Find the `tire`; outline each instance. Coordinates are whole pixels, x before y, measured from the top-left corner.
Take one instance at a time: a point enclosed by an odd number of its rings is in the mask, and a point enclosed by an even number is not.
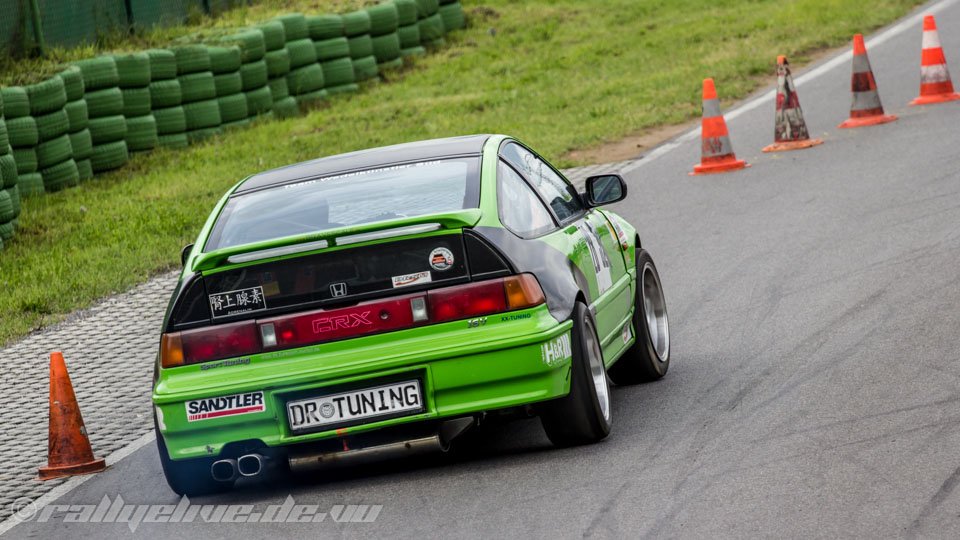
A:
[[[58,75],[63,80],[67,101],[72,102],[82,99],[86,90],[82,72],[77,66],[69,66]]]
[[[239,92],[232,95],[221,97],[217,100],[222,124],[234,122],[247,119],[249,115],[248,112],[246,99],[243,93]]]
[[[36,146],[39,142],[39,136],[35,119],[31,116],[27,115],[22,117],[6,119],[6,126],[10,145],[15,148],[20,148]]]
[[[326,100],[328,95],[325,89],[320,89],[296,96],[296,99],[299,105],[306,107],[310,107]]]
[[[425,56],[427,52],[425,48],[421,46],[416,46],[418,47],[405,48],[401,50],[401,56],[405,58],[408,57],[421,56]]]
[[[363,35],[349,38],[348,43],[351,58],[356,59],[364,58],[373,55],[373,41],[370,35]]]
[[[156,147],[158,143],[158,136],[156,122],[153,115],[149,114],[145,115],[126,119],[127,129],[127,133],[125,138],[127,145],[129,151],[149,151]]]
[[[355,73],[356,81],[360,82],[370,79],[376,78],[379,74],[379,69],[377,65],[375,56],[370,55],[366,57],[353,60],[353,65]]]
[[[458,1],[439,7],[439,13],[443,21],[445,32],[450,32],[454,30],[465,28],[466,24],[462,4]]]
[[[182,104],[211,99],[217,96],[214,78],[212,73],[207,71],[178,76],[178,79],[180,83]]]
[[[123,101],[123,115],[127,117],[136,117],[149,114],[152,108],[150,91],[148,85],[140,88],[128,88],[122,89]]]
[[[20,216],[22,207],[21,202],[21,198],[18,186],[15,184],[12,186],[8,186],[5,190],[10,196],[13,208],[14,220],[15,220]]]
[[[214,460],[209,458],[199,458],[187,460],[179,460],[175,461],[170,458],[163,436],[160,432],[154,419],[155,433],[158,451],[164,476],[171,490],[178,495],[191,497],[218,493],[226,491],[233,487],[233,482],[219,482],[214,480],[211,475],[210,468]]]
[[[218,125],[217,127],[197,129],[188,131],[186,134],[189,144],[193,145],[202,142],[218,135],[222,134],[222,128]]]
[[[94,172],[102,172],[115,169],[123,166],[129,159],[129,153],[125,141],[121,140],[116,142],[95,146],[90,158],[91,166]]]
[[[18,118],[25,117],[30,115],[30,110],[29,99],[23,87],[2,87],[0,90],[0,97],[4,104],[4,116],[7,121]]]
[[[149,85],[151,102],[151,109],[157,109],[176,106],[182,104],[182,94],[179,79],[173,78],[171,79],[154,81]]]
[[[304,39],[309,37],[309,30],[307,21],[304,15],[299,13],[292,13],[278,16],[272,19],[279,22],[284,26],[285,37],[287,42]]]
[[[43,170],[52,167],[65,161],[72,157],[72,146],[68,135],[65,134],[57,138],[39,144],[36,148],[38,164],[39,169]]]
[[[208,47],[208,51],[210,56],[211,70],[215,75],[234,72],[238,71],[242,63],[242,55],[239,46],[231,46],[229,47]]]
[[[2,249],[3,244],[8,242],[12,239],[15,234],[15,228],[13,222],[11,222],[0,224],[0,249]]]
[[[404,64],[402,58],[398,58],[385,62],[378,64],[378,69],[380,73],[397,70],[402,68]]]
[[[393,33],[382,36],[374,37],[373,42],[374,54],[377,58],[378,63],[386,63],[400,58],[400,43],[398,33]]]
[[[91,119],[89,123],[89,128],[92,140],[94,145],[98,145],[110,143],[123,140],[127,133],[127,127],[126,118],[121,115],[114,115],[105,117]],[[38,156],[42,169],[44,165],[38,149]]]
[[[356,10],[342,15],[342,19],[344,26],[344,32],[347,37],[352,37],[369,34],[371,29],[371,22],[369,13],[365,10]]]
[[[69,119],[65,110],[62,108],[54,112],[34,117],[36,122],[39,139],[41,142],[48,141],[66,134],[69,130]]]
[[[292,70],[287,76],[287,82],[289,91],[291,95],[298,96],[322,90],[324,86],[323,68],[318,64],[315,63],[307,66]]]
[[[5,121],[0,116],[0,155],[5,155],[9,153],[10,147],[10,141],[7,126]]]
[[[301,40],[288,41],[286,45],[286,49],[289,55],[291,71],[295,69],[317,63],[316,49],[313,41],[309,39],[299,39]]]
[[[341,59],[325,62],[321,65],[323,70],[324,75],[325,87],[334,87],[354,83],[356,79],[352,60],[349,58],[339,58]]]
[[[172,51],[165,49],[150,49],[145,52],[150,60],[151,83],[153,82],[170,80],[175,78],[177,74],[177,67],[176,56]]]
[[[16,161],[14,154],[8,154],[0,157],[0,188],[7,188],[16,185],[20,172],[19,165]]]
[[[186,116],[182,106],[177,106],[161,109],[157,109],[153,111],[159,135],[172,135],[183,134],[186,130]]]
[[[436,45],[436,41],[442,38],[446,33],[442,16],[438,13],[422,20],[418,23],[421,37],[421,43],[431,45]]]
[[[271,92],[274,106],[280,101],[289,97],[289,89],[287,83],[286,77],[280,77],[275,79],[272,79],[268,82],[268,86]]]
[[[87,128],[89,120],[87,102],[83,99],[69,102],[63,107],[68,119],[68,126],[71,133],[83,130]]]
[[[186,127],[188,132],[200,129],[213,128],[219,127],[222,122],[219,110],[219,104],[217,99],[211,99],[192,103],[187,103],[182,106],[186,117]]]
[[[291,70],[291,63],[289,50],[285,47],[280,49],[266,53],[264,59],[267,69],[268,77],[275,78],[285,76]]]
[[[88,157],[87,159],[75,160],[76,162],[79,174],[79,179],[81,183],[92,179],[94,175],[90,159]]]
[[[17,186],[21,197],[25,198],[44,194],[43,177],[39,172],[22,174],[19,176]]]
[[[356,83],[346,84],[347,85],[334,86],[325,88],[329,96],[338,94],[342,94],[351,93],[359,91],[359,87]]]
[[[163,135],[158,136],[158,142],[160,146],[173,149],[183,149],[188,147],[189,141],[185,133],[177,133],[179,134]]]
[[[439,8],[439,4],[438,0],[416,0],[418,7],[418,13],[420,18],[423,19],[430,16],[436,14]]]
[[[113,87],[92,91],[88,91],[85,95],[85,100],[87,103],[89,118],[96,118],[106,116],[119,115],[123,113],[123,95],[121,90],[117,87]]]
[[[194,73],[210,71],[210,55],[205,45],[194,44],[176,46],[172,48],[176,60],[178,76]]]
[[[285,47],[287,39],[283,23],[279,21],[273,20],[261,24],[257,27],[262,32],[266,51],[271,51],[278,50]]]
[[[75,66],[79,67],[82,73],[86,92],[88,94],[92,91],[118,86],[119,76],[117,71],[116,62],[112,56],[104,55],[93,58],[81,60],[74,62]]]
[[[250,116],[263,115],[271,111],[273,104],[273,98],[269,87],[265,86],[256,90],[245,92],[245,96],[247,101],[248,112]]]
[[[25,86],[26,91],[30,105],[30,111],[31,115],[36,116],[42,115],[62,109],[67,100],[66,93],[63,80],[59,76],[55,76],[41,82]]]
[[[565,397],[547,402],[540,406],[541,423],[548,437],[554,445],[561,447],[594,443],[606,437],[610,431],[610,393],[602,356],[593,318],[588,309],[583,303],[577,302],[572,315],[573,327],[571,334],[571,345],[572,353],[570,391]]]
[[[69,135],[73,152],[73,158],[76,160],[81,160],[89,158],[93,147],[92,138],[89,129],[84,129]]]
[[[11,197],[5,190],[0,190],[0,223],[8,223],[14,219],[14,212],[13,203]]]
[[[118,75],[118,85],[122,88],[139,88],[148,86],[151,81],[151,70],[150,57],[144,52],[134,52],[134,53],[114,55],[114,60],[116,64]]]
[[[395,0],[398,14],[398,26],[403,26],[416,24],[418,20],[418,8],[416,0]]]
[[[36,152],[33,146],[28,148],[14,148],[12,155],[18,175],[37,172],[39,167],[37,159]],[[0,169],[2,169],[5,157],[0,157]]]
[[[59,191],[68,187],[74,187],[78,185],[80,180],[79,173],[76,163],[72,158],[48,168],[41,170],[43,181],[45,191],[49,193]]]
[[[370,17],[371,25],[370,32],[372,36],[379,36],[396,32],[399,25],[399,15],[396,5],[391,2],[385,2],[368,7],[367,11]]]
[[[333,14],[307,16],[307,21],[309,36],[313,41],[321,41],[344,36],[344,24],[341,16]]]
[[[632,326],[635,342],[610,369],[609,374],[615,384],[626,385],[652,381],[662,378],[668,372],[670,359],[669,324],[660,278],[655,265],[649,253],[639,248],[636,255],[637,267],[637,292]]]
[[[240,120],[222,124],[223,131],[242,129],[250,126],[251,121],[248,117],[244,119]]]
[[[242,81],[242,89],[246,92],[252,91],[260,88],[266,85],[268,81],[266,62],[262,60],[254,62],[241,65],[240,73]]]
[[[280,118],[291,118],[299,115],[299,107],[295,98],[291,97],[287,97],[274,102],[272,110],[275,117]]]
[[[404,49],[419,47],[421,42],[420,32],[418,24],[413,24],[399,27],[398,32],[401,48]]]
[[[343,36],[338,38],[333,38],[321,41],[315,41],[314,44],[317,60],[322,62],[325,61],[350,57],[350,52],[349,41]]]

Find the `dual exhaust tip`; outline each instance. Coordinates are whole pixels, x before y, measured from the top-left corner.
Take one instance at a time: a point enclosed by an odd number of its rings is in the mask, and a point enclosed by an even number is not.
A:
[[[240,477],[254,477],[260,475],[264,468],[266,457],[259,454],[248,454],[235,459],[224,459],[216,461],[211,465],[211,475],[214,480],[221,482],[229,482],[234,481]]]

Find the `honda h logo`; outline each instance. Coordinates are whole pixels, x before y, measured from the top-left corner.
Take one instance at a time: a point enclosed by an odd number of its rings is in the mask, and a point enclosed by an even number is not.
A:
[[[330,291],[333,298],[347,296],[347,286],[345,282],[340,282],[329,285]]]

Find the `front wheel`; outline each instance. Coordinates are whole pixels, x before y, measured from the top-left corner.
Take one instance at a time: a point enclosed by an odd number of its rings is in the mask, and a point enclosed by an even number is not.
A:
[[[610,378],[615,384],[622,385],[635,384],[660,379],[667,373],[670,362],[670,342],[669,325],[665,300],[658,272],[652,258],[646,250],[639,249],[636,255],[637,273],[637,291],[632,326],[636,338],[633,344],[609,370]]]
[[[610,390],[599,341],[592,316],[585,305],[577,302],[573,314],[571,378],[569,395],[543,404],[540,416],[542,425],[549,439],[557,446],[572,446],[596,442],[609,435],[611,424],[611,413]]]

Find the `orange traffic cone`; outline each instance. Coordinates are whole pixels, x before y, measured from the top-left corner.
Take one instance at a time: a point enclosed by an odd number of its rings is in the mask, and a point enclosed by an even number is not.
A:
[[[875,79],[870,64],[862,34],[855,34],[853,41],[853,63],[852,84],[853,100],[851,108],[850,118],[839,125],[840,128],[851,128],[868,126],[891,122],[897,120],[897,115],[885,115],[879,96]]]
[[[105,461],[94,457],[69,376],[67,371],[62,353],[53,351],[50,358],[50,387],[49,402],[50,406],[48,442],[48,465],[39,468],[39,480],[46,480],[66,476],[94,473],[105,469]]]
[[[777,57],[777,86],[775,124],[775,143],[763,148],[764,152],[786,151],[812,147],[823,143],[822,139],[811,139],[808,132],[800,105],[798,96],[786,57],[782,55]]]
[[[727,127],[721,113],[713,79],[708,78],[703,81],[703,109],[701,135],[701,163],[695,166],[691,175],[709,174],[741,169],[748,166],[743,160],[737,160],[730,141]]]
[[[960,99],[960,94],[955,93],[951,78],[948,70],[944,53],[939,38],[935,20],[932,15],[926,15],[923,22],[920,95],[909,104],[916,105],[938,103]]]

